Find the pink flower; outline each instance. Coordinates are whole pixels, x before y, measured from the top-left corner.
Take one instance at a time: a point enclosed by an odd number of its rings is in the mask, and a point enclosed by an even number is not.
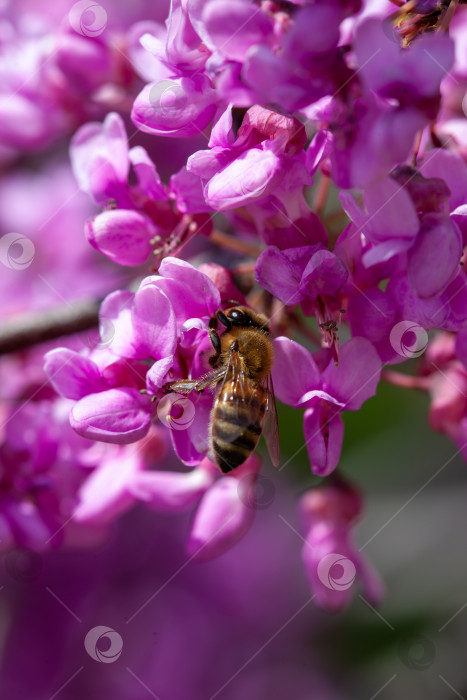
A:
[[[309,490],[301,497],[300,508],[303,530],[307,539],[302,551],[303,562],[310,586],[318,605],[330,611],[340,611],[348,605],[354,593],[354,584],[357,577],[361,580],[364,594],[372,604],[376,604],[382,599],[383,587],[378,575],[360,553],[351,539],[351,530],[362,511],[363,506],[362,497],[358,491],[345,482],[336,480],[333,484]]]
[[[184,518],[158,517],[139,508],[114,527],[112,536],[105,546],[74,556],[69,554],[44,556],[38,560],[43,575],[36,570],[36,582],[21,580],[21,555],[16,566],[15,551],[6,560],[4,599],[11,623],[5,631],[3,694],[9,698],[51,697],[80,667],[76,659],[82,659],[83,670],[60,691],[61,700],[102,697],[145,699],[146,687],[165,700],[204,700],[214,695],[234,673],[226,698],[279,700],[284,697],[305,698],[314,693],[322,700],[339,700],[342,696],[333,677],[326,678],[320,654],[314,652],[322,644],[323,628],[311,605],[267,645],[258,656],[239,673],[248,656],[262,646],[310,598],[300,575],[299,538],[293,538],[272,509],[264,512],[247,539],[225,557],[202,565],[188,562],[181,549],[186,529]],[[91,658],[83,643],[87,633],[102,624],[111,627],[124,640],[121,659],[106,656],[108,637],[101,637],[94,648],[88,641],[87,648],[102,655]],[[279,510],[288,517],[293,507],[287,486],[278,493]],[[229,638],[232,646],[220,664],[212,664],[213,656]],[[63,609],[50,591],[60,598],[82,622]],[[28,656],[28,673],[18,673]],[[180,673],[180,656],[186,660]],[[307,645],[304,664],[304,639]]]
[[[199,193],[202,189],[204,200],[210,209],[224,211],[247,205],[261,203],[272,197],[285,206],[287,212],[294,196],[300,196],[304,185],[310,182],[304,166],[303,146],[305,142],[304,128],[297,120],[282,116],[269,110],[256,106],[247,111],[236,137],[232,127],[232,111],[230,106],[213,127],[209,144],[210,150],[197,152],[188,159],[186,168],[171,178],[171,189],[176,192],[179,209],[188,213],[199,211]],[[301,213],[292,212],[292,218],[297,218]],[[289,178],[295,179],[289,184]]]
[[[103,123],[89,123],[80,128],[72,140],[70,152],[74,172],[81,189],[90,194],[97,203],[109,209],[86,221],[85,231],[90,244],[119,265],[136,266],[145,262],[155,249],[180,236],[180,243],[192,223],[173,208],[167,190],[161,181],[155,166],[143,147],[137,146],[129,150],[127,137],[122,119],[115,113],[110,113]],[[130,186],[128,182],[130,168],[136,179],[136,184]]]
[[[0,493],[0,527],[2,531],[2,550],[17,547],[40,551],[54,548],[74,546],[85,547],[102,539],[106,534],[106,526],[111,518],[124,512],[135,501],[124,488],[130,474],[145,467],[137,452],[131,452],[122,447],[96,444],[77,435],[67,423],[71,403],[63,398],[55,398],[31,401],[25,404],[17,400],[2,406],[5,431],[0,446],[0,456],[3,472]],[[83,514],[97,511],[101,515],[90,526]],[[102,474],[112,472],[112,478],[102,488]],[[153,447],[153,457],[157,456]],[[101,516],[105,511],[107,518]]]
[[[202,339],[209,344],[207,331],[209,318],[217,311],[221,302],[219,291],[208,276],[187,263],[174,258],[166,258],[162,263],[158,274],[144,279],[136,293],[125,291],[114,292],[104,300],[101,310],[101,323],[104,329],[111,329],[111,337],[104,340],[106,347],[87,356],[60,347],[47,354],[45,368],[55,388],[61,395],[78,401],[71,413],[71,425],[84,437],[123,444],[141,439],[148,432],[151,421],[157,417],[157,404],[141,393],[142,389],[158,399],[162,398],[161,388],[166,381],[179,375],[181,366],[189,364]],[[171,431],[174,445],[182,460],[190,464],[199,464],[207,447],[199,437],[198,430],[207,434],[207,422],[213,395],[200,395],[193,423],[188,425],[185,431]]]
[[[199,134],[211,121],[216,111],[217,96],[206,76],[196,74],[193,76],[168,78],[148,84],[138,96],[133,104],[132,113],[132,121],[141,131],[155,135],[180,138]]]
[[[229,475],[223,475],[209,489],[203,497],[196,512],[192,525],[187,546],[189,555],[201,561],[210,559],[221,554],[239,541],[249,529],[253,521],[255,513],[254,497],[252,495],[261,463],[256,456],[252,455],[242,466]]]
[[[299,9],[285,26],[286,30],[283,34],[280,50],[274,49],[260,42],[249,50],[241,76],[259,97],[258,102],[268,102],[277,104],[287,111],[298,111],[326,96],[335,93],[338,82],[348,80],[348,71],[338,49],[339,31],[338,29],[342,16],[338,3],[320,2]],[[315,40],[310,43],[309,38],[312,32]]]
[[[311,302],[328,297],[335,297],[346,282],[348,273],[344,264],[339,257],[326,249],[324,245],[318,244],[314,246],[306,246],[280,250],[274,246],[268,246],[258,258],[255,268],[257,281],[266,289],[288,306],[306,301]],[[321,315],[319,311],[315,312],[317,316]]]
[[[100,343],[95,331],[47,345],[45,383],[34,350],[2,361],[4,432],[1,443],[0,534],[6,548],[15,544],[35,549],[103,537],[109,525],[139,501],[158,512],[193,511],[185,542],[190,559],[211,560],[236,545],[252,526],[261,464],[254,454],[230,474],[222,474],[211,460],[214,385],[185,395],[172,391],[172,380],[197,381],[212,369],[215,318],[221,334],[231,330],[222,310],[241,303],[268,316],[275,349],[272,371],[278,399],[304,412],[304,435],[313,474],[325,478],[337,469],[342,451],[345,409],[355,411],[376,392],[383,365],[424,353],[417,377],[385,371],[384,379],[431,392],[430,424],[466,451],[467,277],[461,266],[467,239],[467,140],[462,107],[466,76],[461,21],[430,1],[402,8],[403,21],[391,29],[386,13],[357,0],[261,0],[172,0],[166,25],[147,1],[108,14],[98,4],[76,19],[81,3],[33,17],[27,8],[22,24],[7,8],[0,27],[0,161],[42,171],[42,176],[9,175],[0,189],[0,249],[2,309],[7,316],[85,299],[103,299],[100,310]],[[308,492],[301,501],[307,545],[302,556],[313,591],[322,607],[339,610],[349,602],[353,579],[358,575],[371,602],[382,595],[378,581],[351,541],[351,530],[363,507],[358,492],[334,477],[318,491]],[[76,129],[69,150],[78,187],[95,201],[93,212],[82,205],[64,170],[41,167],[57,154],[63,137]],[[226,379],[252,382],[242,340],[239,367],[226,369]],[[39,319],[51,336],[62,331],[52,315]],[[101,260],[80,245],[83,222],[87,241],[109,260]],[[314,354],[294,340],[295,334],[322,348]],[[427,342],[430,328],[452,333]],[[112,264],[145,270],[120,271],[118,281]],[[255,336],[268,345],[263,321]],[[404,333],[427,340],[421,344],[403,340]],[[31,340],[22,333],[20,320],[18,348]],[[126,135],[131,118],[138,131]],[[42,149],[41,162],[29,155]],[[454,32],[443,31],[452,18]],[[438,11],[441,28],[432,23]]]
[[[420,379],[420,383],[424,389],[428,389],[430,396],[429,421],[430,425],[434,430],[446,434],[458,447],[465,459],[467,459],[467,401],[466,328],[464,327],[456,336],[445,332],[438,333],[430,343],[424,357],[423,368],[423,375]],[[417,377],[414,384],[417,385]]]
[[[365,401],[375,394],[381,371],[381,362],[374,347],[365,338],[353,338],[341,347],[338,367],[331,356],[327,355],[321,372],[313,357],[303,346],[285,337],[281,337],[274,340],[275,354],[275,363],[273,369],[273,376],[276,395],[283,402],[297,408],[306,407],[304,418],[304,434],[313,473],[323,477],[329,474],[336,468],[341,453],[344,425],[340,414],[344,410],[358,410]]]
[[[150,5],[140,3],[125,7],[120,3],[110,2],[106,9],[96,2],[94,19],[87,17],[82,3],[55,2],[53,10],[24,1],[2,7],[2,54],[0,58],[0,161],[8,163],[28,153],[43,153],[45,149],[71,135],[79,125],[91,118],[101,118],[108,108],[127,110],[128,98],[132,99],[135,93],[133,83],[137,78],[126,56],[127,46],[126,32],[131,23],[143,18]],[[92,24],[86,28],[88,18]]]

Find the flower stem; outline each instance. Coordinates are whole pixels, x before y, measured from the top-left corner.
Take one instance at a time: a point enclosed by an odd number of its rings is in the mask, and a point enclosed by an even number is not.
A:
[[[321,216],[325,208],[330,187],[330,179],[327,175],[322,175],[318,185],[315,197],[313,206],[315,213],[319,216]]]
[[[248,256],[257,258],[262,251],[262,248],[230,235],[216,229],[211,232],[210,238],[211,242],[215,243],[220,246],[237,253],[242,253]]]
[[[412,160],[412,164],[415,168],[419,155],[420,148],[422,139],[423,131],[421,128],[417,133],[415,137],[414,144]]]
[[[245,264],[240,264],[230,269],[230,271],[233,276],[238,275],[254,275],[255,271],[255,263],[243,263]]]
[[[416,377],[389,370],[383,370],[382,375],[382,379],[396,386],[403,388],[424,390],[428,390],[430,383],[430,379],[427,377]]]
[[[331,225],[335,224],[346,219],[349,220],[347,215],[345,211],[341,208],[334,211],[325,217],[324,217],[322,221],[326,228]]]
[[[451,1],[440,25],[439,30],[440,33],[446,33],[448,30],[453,16],[458,4],[459,4],[459,0],[451,0]]]
[[[319,347],[321,347],[321,336],[318,334],[311,328],[302,321],[294,312],[289,315],[290,320],[296,328],[302,335],[310,340],[314,344]]]
[[[61,337],[97,327],[100,302],[96,301],[83,301],[61,308],[31,313],[19,316],[3,323],[0,329],[0,355],[25,349],[34,345]]]

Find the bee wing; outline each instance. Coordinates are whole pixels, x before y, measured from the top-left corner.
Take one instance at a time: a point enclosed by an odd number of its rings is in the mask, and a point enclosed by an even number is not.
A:
[[[223,381],[220,385],[216,400],[222,404],[224,401],[229,404],[230,420],[230,433],[229,437],[231,442],[235,442],[245,431],[249,425],[256,423],[261,425],[263,416],[263,410],[261,404],[255,400],[252,404],[252,382],[245,373],[242,367],[240,356],[237,351],[232,351],[230,354]],[[232,402],[231,398],[232,394],[236,400]],[[248,411],[244,410],[248,405]]]
[[[239,422],[240,432],[244,429],[241,413],[242,405],[250,404],[251,388],[251,380],[245,374],[241,364],[239,352],[232,352],[229,358],[229,362],[226,371],[224,381],[221,386],[219,394],[222,394],[226,380],[230,380],[233,393],[240,400],[235,403],[235,415]],[[250,415],[253,420],[257,417]]]
[[[237,380],[243,373],[241,367],[240,358],[238,352],[230,350],[228,361],[226,367],[222,369],[223,375],[223,380],[219,387],[218,396],[222,395],[227,378],[233,381]]]
[[[267,405],[263,428],[263,433],[273,465],[277,467],[280,461],[280,445],[279,438],[278,421],[276,405],[272,378],[271,374],[269,374],[266,381],[267,397]]]

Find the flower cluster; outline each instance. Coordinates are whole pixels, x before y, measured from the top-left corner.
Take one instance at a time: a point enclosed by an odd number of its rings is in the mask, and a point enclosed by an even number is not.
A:
[[[188,538],[188,554],[201,560],[216,556],[242,538],[260,507],[261,462],[256,453],[226,476],[215,465],[210,428],[220,380],[233,378],[232,367],[209,386],[216,346],[229,322],[224,313],[240,305],[269,318],[273,383],[278,401],[297,409],[313,476],[332,478],[307,491],[301,499],[305,568],[319,604],[334,611],[348,604],[357,573],[369,598],[376,602],[383,592],[376,576],[351,543],[350,532],[363,507],[360,494],[337,473],[343,444],[345,411],[356,411],[376,393],[380,379],[431,391],[430,423],[464,449],[467,426],[466,381],[467,277],[461,266],[467,239],[467,132],[458,93],[467,76],[463,58],[465,11],[458,7],[449,33],[444,6],[435,10],[406,8],[393,15],[356,0],[277,1],[273,0],[173,0],[165,26],[152,16],[119,32],[119,51],[112,32],[86,33],[71,14],[68,28],[60,29],[57,65],[42,84],[41,101],[52,88],[60,93],[49,118],[27,117],[37,130],[30,148],[45,143],[60,127],[64,103],[72,114],[71,164],[78,184],[98,208],[81,216],[88,242],[113,263],[109,279],[122,266],[121,281],[94,294],[106,294],[99,312],[100,338],[85,347],[57,342],[45,355],[45,368],[59,408],[70,402],[70,427],[103,455],[83,474],[80,449],[73,450],[78,477],[67,514],[74,522],[107,524],[138,500],[165,512],[197,506]],[[406,379],[384,367],[422,356],[417,376]],[[349,586],[328,577],[334,564],[351,573]],[[191,392],[172,391],[173,382],[191,382]],[[240,343],[243,374],[248,374],[246,354]],[[131,122],[137,130],[137,144],[131,147]],[[169,168],[160,153],[174,155]],[[69,89],[75,79],[84,95]],[[9,126],[0,109],[0,128]],[[216,318],[224,325],[215,336]],[[281,469],[294,458],[282,457]],[[440,331],[431,341],[427,332]]]
[[[79,125],[91,118],[101,118],[110,108],[128,109],[128,102],[137,94],[142,79],[137,62],[131,59],[133,53],[138,53],[139,42],[138,25],[133,25],[129,32],[127,27],[141,18],[133,9],[121,6],[109,16],[103,6],[81,1],[73,3],[59,1],[51,8],[35,8],[26,0],[15,3],[4,3],[0,11],[2,24],[2,54],[0,60],[0,161],[7,164],[25,153],[42,151],[63,136],[70,136]],[[153,11],[150,3],[146,2],[145,12]],[[164,8],[160,7],[159,13],[163,16]]]

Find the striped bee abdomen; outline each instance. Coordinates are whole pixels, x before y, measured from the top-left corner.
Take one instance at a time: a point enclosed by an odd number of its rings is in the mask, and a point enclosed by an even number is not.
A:
[[[254,450],[260,438],[267,400],[267,393],[262,387],[251,381],[248,384],[248,391],[238,392],[235,384],[231,381],[226,381],[222,391],[217,397],[214,406],[211,419],[211,441],[213,453],[222,472],[226,473],[241,465],[250,455]]]

